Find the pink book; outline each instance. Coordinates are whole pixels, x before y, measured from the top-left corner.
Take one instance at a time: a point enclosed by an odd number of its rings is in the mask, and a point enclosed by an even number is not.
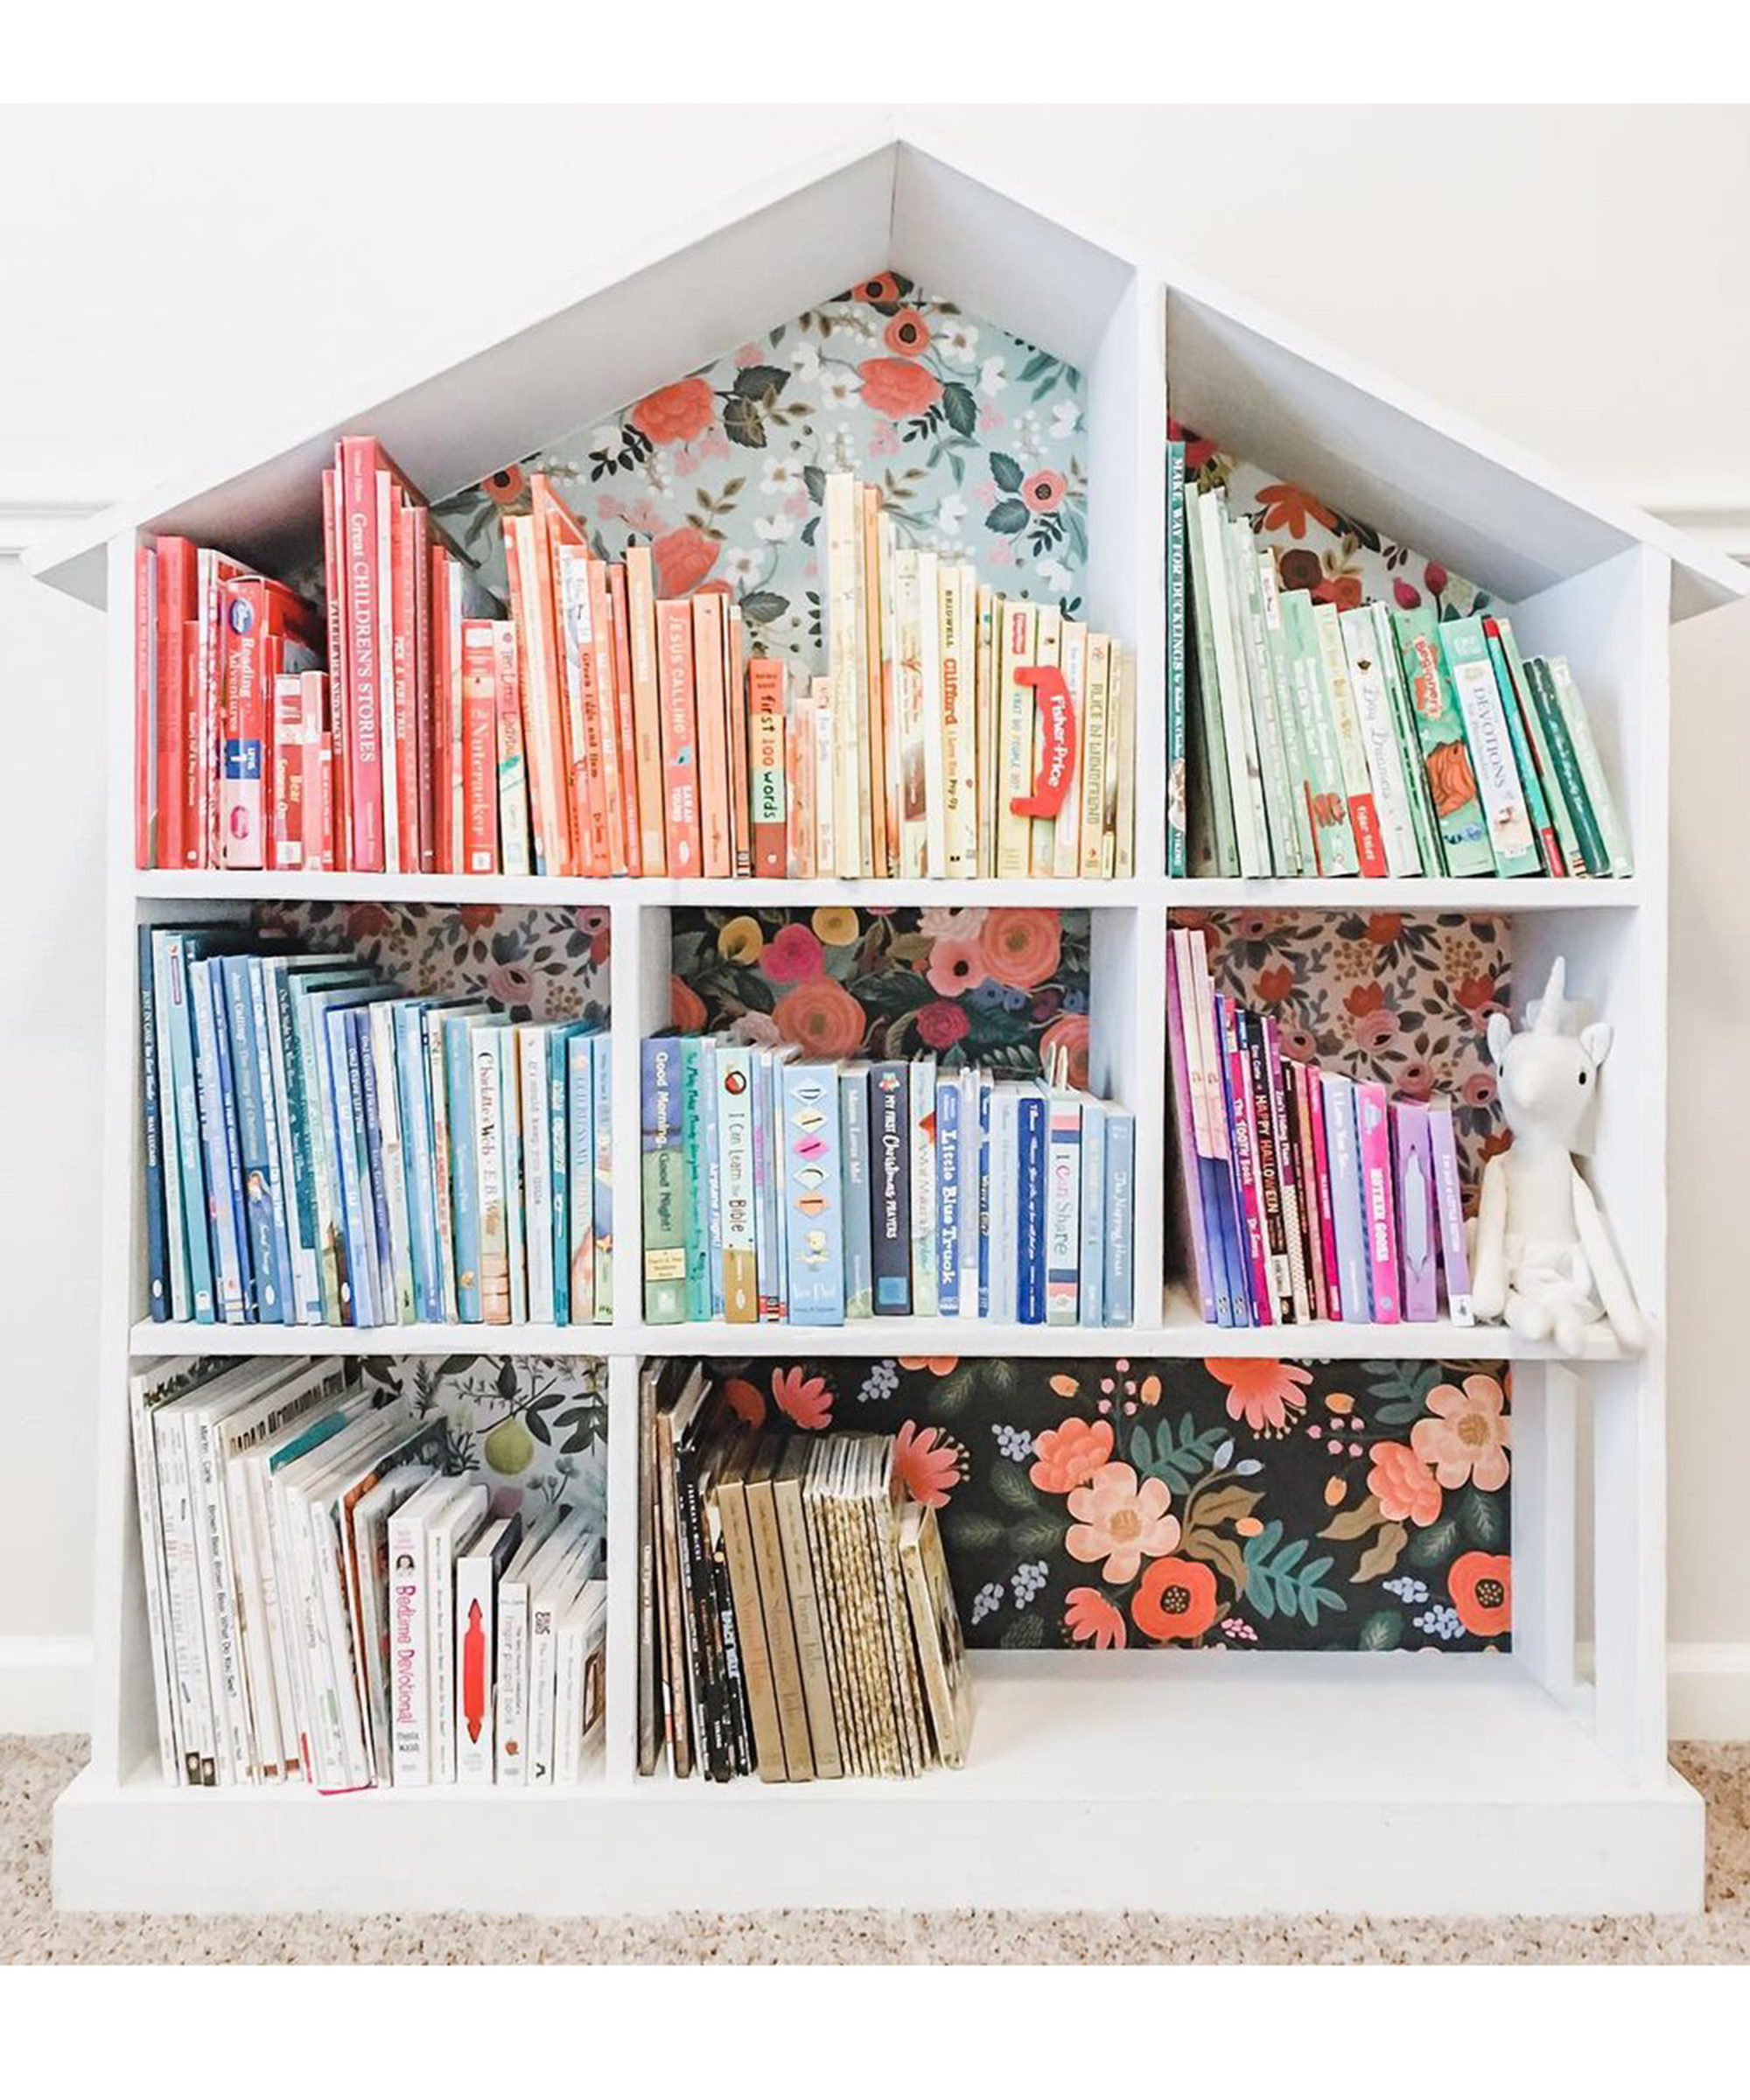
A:
[[[1429,1117],[1432,1174],[1450,1317],[1459,1326],[1474,1323],[1462,1194],[1454,1128],[1451,1106],[1440,1102],[1430,1108]]]
[[[657,601],[658,666],[664,784],[667,871],[673,877],[691,878],[701,873],[697,735],[694,693],[693,627],[691,606],[685,599]]]
[[[701,873],[710,878],[730,877],[734,872],[734,851],[731,820],[728,719],[724,667],[724,598],[716,592],[702,592],[692,599],[695,681],[699,763],[699,803],[703,837]]]
[[[1256,1133],[1249,1068],[1234,1025],[1234,1001],[1218,995],[1217,1012],[1234,1145],[1235,1171],[1244,1234],[1253,1325],[1277,1324],[1269,1271],[1264,1226],[1256,1180]]]
[[[1284,1060],[1285,1082],[1292,1098],[1298,1144],[1297,1161],[1308,1286],[1314,1320],[1326,1320],[1332,1317],[1322,1256],[1312,1115],[1305,1066],[1293,1059]]]
[[[1287,1086],[1278,1024],[1266,1015],[1262,1023],[1272,1120],[1275,1126],[1278,1172],[1287,1243],[1294,1320],[1303,1323],[1314,1317],[1303,1233],[1303,1199],[1297,1137],[1298,1121],[1291,1117],[1287,1096]]]
[[[1409,1321],[1431,1321],[1438,1318],[1438,1295],[1435,1210],[1429,1111],[1424,1104],[1410,1101],[1393,1103],[1390,1116],[1396,1169],[1403,1313]]]
[[[1326,1316],[1336,1322],[1344,1319],[1326,1120],[1324,1080],[1318,1068],[1308,1068],[1304,1074],[1312,1138],[1320,1250],[1327,1312]]]
[[[1202,1172],[1194,1125],[1193,1088],[1182,1010],[1176,934],[1169,939],[1166,956],[1168,1040],[1173,1104],[1176,1116],[1181,1181],[1187,1236],[1193,1257],[1202,1320],[1214,1325],[1218,1317],[1211,1257],[1200,1186]]]
[[[1391,1184],[1391,1152],[1386,1088],[1377,1082],[1356,1082],[1354,1090],[1362,1190],[1362,1220],[1371,1288],[1373,1320],[1380,1324],[1396,1324],[1401,1319],[1397,1242]]]

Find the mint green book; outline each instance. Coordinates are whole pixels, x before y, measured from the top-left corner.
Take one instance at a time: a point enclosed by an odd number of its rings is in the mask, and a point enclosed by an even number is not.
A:
[[[1352,825],[1310,596],[1304,591],[1277,592],[1276,600],[1302,749],[1307,767],[1309,825],[1313,844],[1313,870],[1320,877],[1356,876],[1360,866],[1355,835]]]
[[[1435,631],[1457,698],[1487,825],[1488,836],[1497,875],[1510,878],[1543,872],[1544,861],[1532,824],[1508,712],[1484,632],[1481,614],[1438,623]]]
[[[1376,600],[1368,606],[1375,634],[1375,648],[1386,690],[1398,746],[1400,761],[1421,868],[1426,876],[1438,876],[1445,872],[1444,855],[1418,738],[1410,717],[1410,703],[1398,659],[1388,607]]]
[[[1524,661],[1522,668],[1535,710],[1550,753],[1554,783],[1568,809],[1576,836],[1578,862],[1590,877],[1607,878],[1612,872],[1611,855],[1600,830],[1549,667],[1544,661],[1536,657]]]
[[[1610,857],[1613,875],[1625,879],[1635,872],[1632,846],[1611,789],[1609,780],[1596,745],[1586,709],[1564,656],[1547,659],[1563,717],[1579,765],[1592,812]]]
[[[1248,615],[1260,678],[1268,683],[1285,766],[1289,807],[1299,874],[1313,877],[1318,864],[1308,801],[1309,763],[1300,731],[1298,710],[1282,642],[1279,612],[1279,585],[1274,552],[1249,536],[1251,558],[1248,568]]]
[[[1544,872],[1554,875],[1564,864],[1559,842],[1544,790],[1543,779],[1523,708],[1508,662],[1497,617],[1488,613],[1481,616],[1485,640],[1508,725],[1515,761],[1520,774],[1529,816]]]
[[[1390,613],[1412,728],[1420,747],[1420,773],[1426,784],[1441,846],[1441,863],[1448,877],[1488,877],[1496,872],[1486,816],[1467,742],[1465,724],[1438,640],[1438,620],[1432,608],[1424,605]]]
[[[1166,875],[1182,878],[1187,872],[1188,846],[1187,805],[1186,614],[1186,594],[1187,586],[1185,505],[1185,443],[1172,440],[1167,446],[1166,569],[1167,690],[1166,695]]]
[[[683,1041],[682,1076],[682,1126],[689,1198],[684,1214],[687,1319],[696,1321],[709,1320],[713,1313],[710,1260],[710,1220],[711,1192],[707,1176],[710,1141],[704,1118],[714,1114],[715,1088],[711,1082],[715,1061],[715,1039],[701,1038]]]
[[[1214,873],[1219,877],[1236,877],[1241,872],[1222,718],[1221,697],[1214,636],[1214,612],[1201,536],[1191,516],[1194,492],[1186,488],[1184,498],[1186,517],[1186,540],[1191,588],[1192,627],[1196,662],[1196,733],[1191,738],[1191,753],[1201,809],[1208,813],[1214,857]]]
[[[1584,870],[1584,855],[1573,812],[1563,788],[1547,732],[1508,619],[1499,613],[1492,619],[1515,692],[1565,869],[1570,875],[1579,875]]]
[[[1255,536],[1249,520],[1242,516],[1228,520],[1226,549],[1228,584],[1233,599],[1234,628],[1241,681],[1250,708],[1261,772],[1268,837],[1269,872],[1293,878],[1303,872],[1299,830],[1295,822],[1295,800],[1264,631],[1258,590]]]

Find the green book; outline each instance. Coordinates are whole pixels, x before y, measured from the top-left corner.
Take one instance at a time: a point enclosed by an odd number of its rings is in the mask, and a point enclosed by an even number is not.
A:
[[[1515,762],[1522,782],[1529,817],[1544,872],[1555,875],[1562,864],[1560,847],[1543,788],[1543,780],[1525,718],[1505,654],[1498,620],[1493,614],[1481,615],[1485,641],[1508,727]]]
[[[685,1042],[681,1038],[647,1039],[640,1048],[641,1181],[645,1320],[653,1323],[677,1323],[687,1319],[687,1242],[690,1201],[682,1119]]]
[[[1511,680],[1542,788],[1566,871],[1572,874],[1580,873],[1584,859],[1578,831],[1566,797],[1562,791],[1552,748],[1508,617],[1495,614],[1485,622],[1486,631],[1493,625]]]
[[[1496,872],[1488,824],[1467,743],[1464,721],[1438,644],[1438,620],[1431,606],[1394,610],[1390,616],[1409,702],[1410,718],[1420,746],[1422,776],[1426,781],[1441,844],[1441,860],[1448,877],[1488,877]]]
[[[1284,745],[1264,632],[1258,590],[1255,537],[1248,518],[1228,519],[1225,550],[1241,685],[1248,703],[1260,766],[1268,839],[1268,872],[1293,878],[1303,872],[1299,830],[1295,823],[1295,796],[1292,789],[1288,752]]]
[[[1275,595],[1302,751],[1307,766],[1308,811],[1316,874],[1331,878],[1357,875],[1360,864],[1355,836],[1351,820],[1310,595],[1305,591],[1278,592]]]
[[[1166,570],[1167,690],[1166,695],[1166,875],[1180,878],[1187,873],[1188,844],[1187,809],[1188,778],[1186,737],[1186,556],[1185,519],[1185,443],[1172,440],[1167,446]]]
[[[1522,667],[1534,708],[1550,754],[1554,785],[1567,809],[1576,838],[1577,858],[1570,865],[1583,865],[1588,876],[1608,877],[1612,871],[1611,855],[1600,830],[1548,665],[1539,658],[1525,659]]]
[[[1446,872],[1443,850],[1418,738],[1412,723],[1410,700],[1396,652],[1389,607],[1376,601],[1368,606],[1375,633],[1375,647],[1387,692],[1396,735],[1404,778],[1422,871],[1430,877]]]
[[[1214,849],[1214,873],[1219,877],[1234,877],[1241,872],[1222,718],[1221,700],[1213,629],[1214,613],[1200,533],[1192,528],[1192,491],[1186,491],[1186,543],[1192,595],[1190,606],[1196,663],[1197,710],[1192,746],[1200,804],[1209,817]]]
[[[1594,817],[1610,855],[1613,874],[1620,879],[1631,877],[1634,871],[1632,847],[1594,739],[1586,710],[1565,657],[1555,656],[1547,660],[1564,719],[1579,766]]]
[[[1511,878],[1543,872],[1544,860],[1533,830],[1512,727],[1492,659],[1480,614],[1439,622],[1435,631],[1457,698],[1487,825],[1496,874]]]

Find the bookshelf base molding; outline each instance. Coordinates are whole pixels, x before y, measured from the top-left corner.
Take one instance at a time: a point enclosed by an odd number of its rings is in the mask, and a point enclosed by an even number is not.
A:
[[[1617,1914],[1698,1912],[1703,1894],[1704,1811],[1700,1798],[1674,1774],[1636,1786],[1597,1746],[1584,1709],[1557,1700],[1508,1657],[1450,1658],[1435,1672],[1416,1657],[979,1656],[978,1720],[969,1768],[904,1782],[721,1788],[603,1777],[570,1790],[387,1792],[324,1802],[298,1788],[170,1792],[150,1774],[116,1788],[88,1770],[57,1805],[55,1900],[67,1908],[217,1913],[436,1911],[565,1915],[784,1908],[1148,1909],[1194,1915],[1292,1913]]]

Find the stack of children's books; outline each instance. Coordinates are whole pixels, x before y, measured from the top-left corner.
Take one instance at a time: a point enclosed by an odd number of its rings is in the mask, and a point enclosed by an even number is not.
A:
[[[648,544],[610,562],[543,473],[531,475],[529,508],[503,516],[508,604],[491,593],[433,524],[429,508],[374,438],[343,438],[324,477],[325,606],[223,555],[170,534],[142,545],[136,567],[136,861],[150,867],[584,876],[1127,876],[1132,872],[1135,701],[1130,662],[1118,643],[1049,606],[1000,598],[966,565],[901,542],[877,491],[844,474],[817,474],[823,578],[819,620],[827,674],[810,678],[777,655],[749,657],[741,612],[720,589],[660,600]]]
[[[891,1435],[762,1435],[713,1392],[704,1366],[651,1366],[642,1375],[640,1413],[639,1766],[648,1774],[664,1755],[673,1774],[723,1782],[754,1772],[764,1782],[914,1775],[932,1766],[964,1764],[971,1721],[970,1686],[959,1624],[933,1510],[905,1498]]]
[[[579,1324],[612,1319],[611,1058],[608,1035],[581,1022],[517,1024],[483,1000],[403,997],[375,970],[345,956],[263,948],[237,925],[142,928],[139,961],[149,1303],[154,1320],[375,1326],[440,1321]]]
[[[1629,877],[1631,848],[1578,688],[1564,656],[1523,656],[1504,612],[1440,620],[1426,603],[1406,607],[1362,600],[1345,607],[1282,584],[1275,553],[1256,538],[1250,518],[1230,516],[1222,493],[1186,485],[1184,444],[1168,447],[1168,873],[1298,877]]]
[[[1076,1326],[1127,1325],[1132,1318],[1135,1129],[1132,1113],[1068,1087],[1064,1071],[1040,1082],[1003,1080],[983,1069],[940,1069],[936,1060],[812,1062],[794,1051],[668,1036],[642,1045],[641,1152],[646,1319],[653,1322],[718,1320],[826,1326],[888,1315]]]
[[[1447,1318],[1464,1326],[1474,1320],[1458,1151],[1451,1105],[1438,1100],[1391,1099],[1384,1084],[1326,1070],[1284,1054],[1277,1023],[1213,990],[1203,932],[1174,928],[1168,954],[1169,1056],[1185,1226],[1203,1320],[1227,1327],[1322,1320],[1390,1324]]]
[[[360,1382],[355,1363],[335,1358],[254,1359],[227,1366],[169,1359],[132,1380],[130,1420],[163,1779],[174,1787],[303,1782],[331,1795],[383,1786],[574,1783],[603,1711],[606,1596],[602,1538],[582,1511],[494,1514],[485,1480],[447,1474],[444,1418]]]

